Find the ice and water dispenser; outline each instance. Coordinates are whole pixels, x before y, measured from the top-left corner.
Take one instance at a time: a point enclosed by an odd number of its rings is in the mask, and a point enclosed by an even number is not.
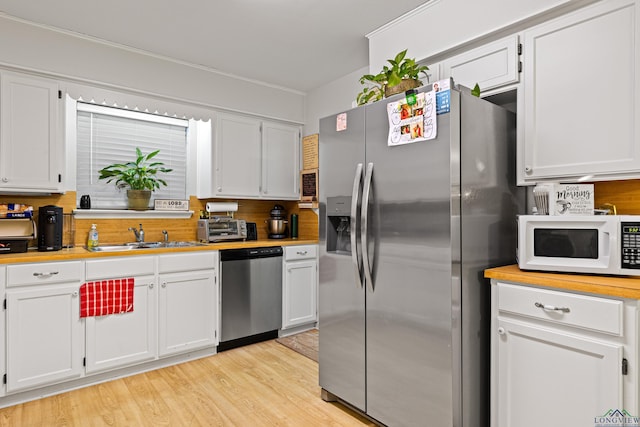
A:
[[[351,220],[350,216],[351,212],[351,197],[340,196],[327,198],[327,252],[347,255],[351,255]]]

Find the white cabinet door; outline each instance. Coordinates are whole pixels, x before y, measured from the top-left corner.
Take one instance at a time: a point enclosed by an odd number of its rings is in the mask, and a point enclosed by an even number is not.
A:
[[[217,282],[214,269],[191,272],[163,274],[159,276],[159,355],[164,356],[200,348],[217,345],[216,323],[218,318],[217,311]]]
[[[18,191],[22,193],[47,191],[52,192],[61,191],[63,148],[58,135],[58,86],[56,81],[13,73],[3,72],[0,76],[1,83],[0,92],[1,103],[0,108],[0,190],[10,192]]]
[[[492,397],[497,399],[497,423],[493,427],[538,427],[544,425],[567,426],[586,426],[594,424],[594,418],[603,415],[610,409],[623,409],[623,382],[621,368],[623,353],[622,345],[597,340],[570,333],[565,333],[533,324],[497,318],[498,329],[493,331],[493,341],[497,340],[498,360],[492,364],[498,371],[491,374],[497,377],[497,389]]]
[[[217,115],[215,132],[214,147],[214,196],[236,197],[241,198],[245,197],[254,198],[259,196],[261,176],[261,120],[234,115],[221,113]]]
[[[315,259],[309,260],[289,262],[284,262],[283,305],[283,329],[299,325],[315,322],[317,319],[316,299],[317,289],[316,283],[317,279],[317,263]]]
[[[86,318],[86,373],[93,373],[121,367],[155,359],[157,355],[157,306],[155,276],[135,277],[133,312]]]
[[[583,177],[590,179],[603,179],[607,177],[638,177],[640,168],[640,139],[638,135],[640,119],[640,86],[638,76],[640,72],[640,18],[640,3],[632,0],[613,0],[597,3],[524,32],[524,96],[518,107],[518,184],[525,184],[547,179],[575,181]],[[602,64],[610,71],[606,77],[602,72]]]
[[[7,300],[6,314],[7,324],[7,393],[27,389],[80,377],[82,373],[82,361],[83,357],[82,342],[83,324],[80,319],[79,284],[63,284],[19,289],[9,289],[6,294]]]
[[[477,82],[482,93],[503,86],[519,82],[519,60],[518,47],[519,43],[517,34],[507,38],[496,41],[445,60],[442,62],[443,76],[453,78],[454,82],[472,89]]]
[[[267,122],[263,122],[262,133],[262,197],[272,199],[299,199],[300,147],[300,128]]]

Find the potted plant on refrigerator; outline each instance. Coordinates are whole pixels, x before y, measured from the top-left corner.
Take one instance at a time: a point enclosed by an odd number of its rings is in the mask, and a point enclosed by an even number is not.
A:
[[[357,96],[357,105],[363,105],[372,102],[377,101],[389,96],[422,86],[420,78],[421,73],[428,79],[427,70],[427,66],[417,64],[415,59],[411,58],[406,58],[407,50],[405,49],[397,54],[394,59],[388,59],[390,66],[385,65],[382,70],[377,74],[365,74],[360,79],[360,84],[367,85]]]
[[[116,187],[121,188],[130,187],[127,191],[128,205],[129,209],[140,210],[148,210],[151,193],[162,185],[167,186],[166,181],[157,177],[157,173],[169,173],[173,169],[165,168],[162,162],[154,162],[150,161],[161,151],[157,150],[145,155],[137,146],[136,149],[136,160],[121,164],[116,163],[105,167],[99,171],[99,179],[106,179],[108,184],[115,180]]]

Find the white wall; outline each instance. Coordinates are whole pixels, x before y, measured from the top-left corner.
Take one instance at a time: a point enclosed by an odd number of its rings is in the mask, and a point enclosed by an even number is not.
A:
[[[360,69],[328,84],[320,87],[308,93],[305,108],[306,112],[305,119],[304,135],[311,135],[319,132],[319,119],[334,114],[351,109],[358,93],[362,90],[362,85],[358,82],[361,76],[368,73],[368,66]]]
[[[305,94],[222,74],[211,70],[183,63],[68,33],[51,29],[0,15],[0,38],[2,46],[0,50],[0,65],[47,74],[65,80],[98,85],[108,88],[129,90],[193,104],[198,106],[244,112],[268,118],[283,120],[303,124]]]

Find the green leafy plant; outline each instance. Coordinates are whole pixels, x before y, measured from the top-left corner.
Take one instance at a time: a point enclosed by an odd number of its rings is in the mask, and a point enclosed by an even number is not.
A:
[[[153,191],[160,188],[161,185],[167,186],[166,181],[157,177],[157,173],[167,173],[173,170],[165,167],[163,162],[149,162],[159,153],[160,149],[145,155],[137,146],[136,149],[136,160],[122,164],[114,164],[107,166],[99,171],[99,179],[106,179],[108,184],[115,180],[115,185],[119,188],[129,187],[133,190],[148,190]]]
[[[471,94],[477,97],[479,97],[481,93],[481,91],[478,83],[476,83],[474,87],[471,91]]]
[[[403,82],[408,80],[412,81],[405,90],[421,86],[422,82],[419,79],[421,74],[428,78],[427,73],[428,67],[423,65],[418,65],[414,58],[406,58],[407,50],[405,49],[397,54],[394,59],[387,60],[391,66],[385,65],[380,73],[375,75],[371,74],[363,75],[359,80],[361,84],[368,85],[357,96],[357,101],[358,105],[362,105],[379,100],[386,96],[389,88],[405,84]]]

